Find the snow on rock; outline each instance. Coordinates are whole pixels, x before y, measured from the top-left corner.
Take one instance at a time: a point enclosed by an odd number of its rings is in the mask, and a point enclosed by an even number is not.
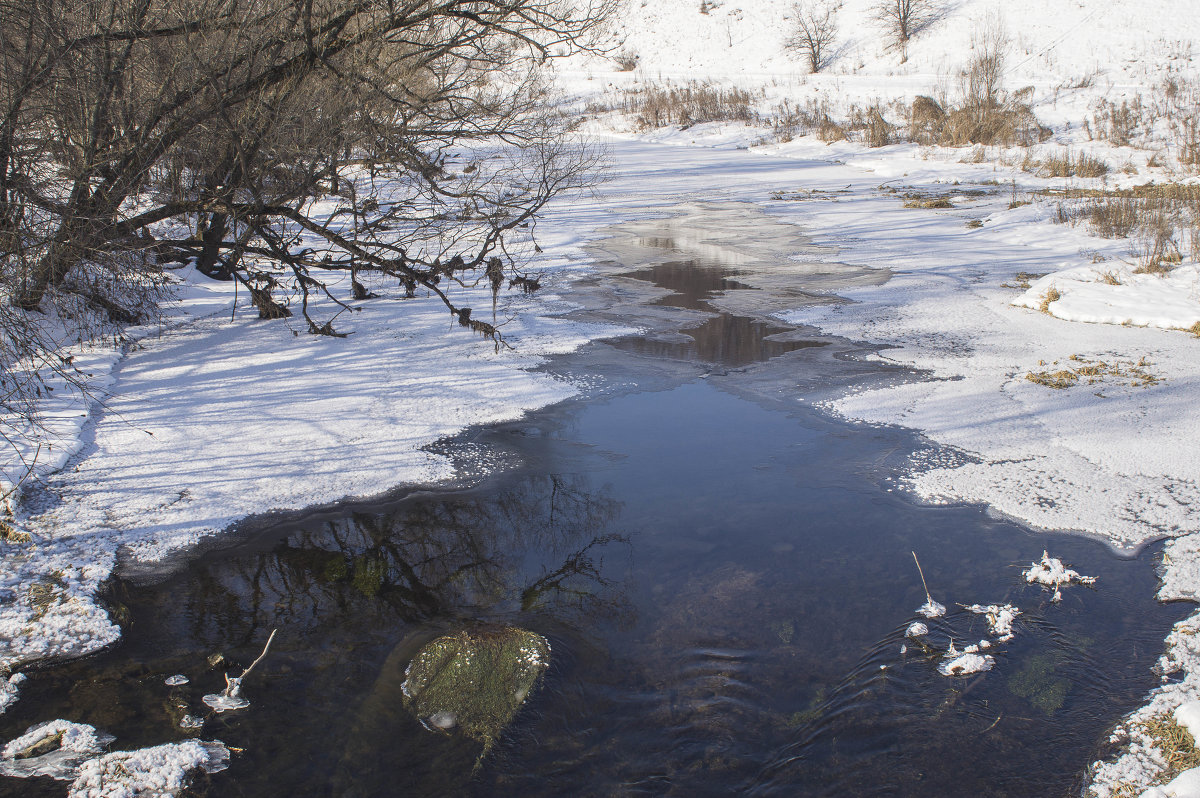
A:
[[[23,778],[41,776],[67,781],[75,778],[82,763],[98,754],[115,738],[88,725],[59,719],[33,726],[24,734],[6,744],[0,752],[0,775]]]
[[[187,786],[190,774],[201,769],[209,773],[220,772],[228,767],[229,750],[221,743],[190,740],[178,743],[170,743],[134,751],[111,753],[84,763],[68,794],[70,798],[167,798],[177,795]]]
[[[1021,611],[1011,604],[999,605],[980,605],[976,604],[966,608],[972,613],[985,615],[991,633],[997,637],[999,641],[1005,642],[1014,638],[1013,623]]]
[[[6,744],[0,752],[0,757],[11,758],[41,741],[54,737],[60,738],[57,748],[65,751],[84,752],[97,752],[113,737],[99,732],[92,726],[64,720],[54,720],[31,727],[26,733]]]
[[[0,676],[0,715],[13,703],[17,700],[19,693],[19,686],[27,677],[21,673],[15,673],[8,677]]]

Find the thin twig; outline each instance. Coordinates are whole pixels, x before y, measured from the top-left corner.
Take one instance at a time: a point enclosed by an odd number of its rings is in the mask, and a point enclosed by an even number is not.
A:
[[[915,551],[910,551],[916,564],[923,586],[925,590],[928,602],[932,604],[932,598],[930,593],[920,564]]]
[[[268,639],[261,654],[252,662],[250,666],[246,668],[240,678],[241,679],[245,677],[266,655],[272,642],[277,630],[273,630]]]

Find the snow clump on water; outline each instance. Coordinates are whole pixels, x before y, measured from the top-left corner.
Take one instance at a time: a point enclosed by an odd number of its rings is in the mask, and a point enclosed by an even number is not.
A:
[[[929,631],[928,627],[926,624],[919,622],[914,622],[906,629],[905,636],[912,638],[928,635]]]
[[[67,798],[165,798],[178,795],[187,786],[189,774],[199,769],[213,774],[228,767],[229,751],[220,741],[208,742],[190,740],[179,743],[170,743],[129,752],[116,752],[85,762],[71,788]]]
[[[1021,611],[1011,604],[999,605],[982,605],[976,604],[966,608],[972,613],[985,615],[990,631],[1001,642],[1006,642],[1014,638],[1013,625],[1016,617]]]
[[[946,607],[940,603],[927,596],[927,602],[917,609],[917,612],[925,617],[930,619],[940,617],[946,615]]]
[[[991,645],[983,641],[978,645],[972,645],[959,652],[952,643],[938,666],[938,672],[945,676],[962,676],[991,670],[994,665],[994,658],[990,655],[979,654],[981,647],[985,648]]]
[[[1040,562],[1032,563],[1030,568],[1022,572],[1028,584],[1039,583],[1048,587],[1054,587],[1054,594],[1051,600],[1056,602],[1061,600],[1061,586],[1073,583],[1088,585],[1094,584],[1097,578],[1084,576],[1073,570],[1066,567],[1060,559],[1049,557],[1048,552],[1044,551]]]

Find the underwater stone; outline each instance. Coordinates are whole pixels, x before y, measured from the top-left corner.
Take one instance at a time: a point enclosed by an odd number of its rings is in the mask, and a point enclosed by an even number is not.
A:
[[[404,706],[428,728],[443,732],[455,730],[483,744],[485,755],[535,687],[549,663],[550,645],[541,635],[514,627],[502,626],[481,626],[438,638],[421,648],[408,666],[402,690]]]

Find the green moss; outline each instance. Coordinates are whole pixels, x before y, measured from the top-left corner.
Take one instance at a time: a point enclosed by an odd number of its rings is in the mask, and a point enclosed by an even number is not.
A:
[[[354,562],[354,569],[351,582],[353,586],[367,597],[374,597],[380,592],[383,586],[387,572],[387,564],[381,560],[365,556],[357,558]]]
[[[325,565],[323,571],[324,578],[328,581],[333,582],[341,581],[345,579],[349,576],[349,569],[345,559],[341,555],[330,558]]]
[[[794,712],[788,718],[785,724],[788,728],[798,728],[818,721],[823,715],[823,706],[827,697],[827,688],[821,687],[816,692],[805,710]]]
[[[1032,656],[1020,670],[1010,676],[1008,682],[1010,692],[1028,700],[1030,704],[1050,717],[1063,706],[1070,686],[1069,680],[1054,675],[1060,663],[1052,653]]]
[[[771,627],[782,643],[786,645],[791,643],[794,638],[795,632],[795,622],[790,619],[771,623]]]
[[[435,639],[420,650],[409,665],[404,684],[404,705],[431,730],[462,734],[483,744],[482,759],[534,689],[549,663],[550,645],[541,635],[512,627],[488,626],[463,631]]]

